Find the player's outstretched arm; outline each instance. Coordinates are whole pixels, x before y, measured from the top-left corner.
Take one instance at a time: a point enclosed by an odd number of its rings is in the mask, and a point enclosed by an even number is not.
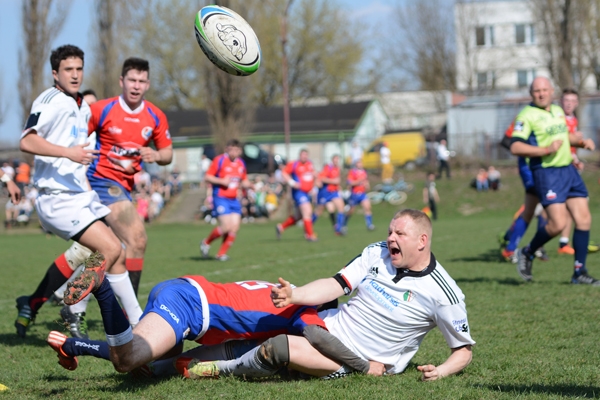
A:
[[[447,376],[455,374],[463,370],[472,360],[472,353],[471,346],[469,345],[451,350],[452,352],[449,358],[442,364],[437,367],[431,364],[427,365],[418,366],[417,369],[422,372],[422,381],[430,381],[440,379]]]
[[[84,148],[90,144],[88,143],[74,146],[69,148],[53,144],[37,134],[34,130],[22,138],[21,137],[20,145],[20,149],[25,152],[41,156],[58,157],[62,157],[70,159],[71,161],[86,165],[90,164],[95,159],[97,159],[98,150],[86,149]]]
[[[289,282],[280,277],[279,280],[280,285],[272,287],[271,292],[271,297],[274,305],[279,308],[285,307],[290,304],[307,305],[318,305],[326,303],[343,295],[344,293],[343,289],[337,281],[333,278],[320,279],[309,283],[301,287],[293,288]]]
[[[0,181],[5,183],[11,199],[12,203],[16,205],[20,202],[21,193],[19,187],[12,181],[8,175],[3,172],[5,171],[0,170]]]

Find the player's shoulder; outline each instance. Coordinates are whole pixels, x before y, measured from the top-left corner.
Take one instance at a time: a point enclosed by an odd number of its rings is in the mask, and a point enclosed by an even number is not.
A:
[[[151,102],[147,100],[144,100],[144,104],[146,109],[152,114],[158,116],[160,120],[166,120],[166,114],[157,106]]]
[[[96,112],[100,112],[104,110],[109,106],[111,106],[111,107],[118,102],[118,97],[113,97],[111,98],[103,99],[96,102],[90,105],[89,106],[93,113]]]
[[[378,241],[380,242],[375,242],[370,244],[364,248],[363,253],[363,255],[380,258],[384,257],[388,252],[388,248],[387,243],[386,241]]]
[[[56,105],[60,103],[66,99],[66,97],[64,93],[55,87],[52,87],[47,89],[43,92],[34,100],[33,105],[34,107],[41,108],[47,107],[51,105]]]
[[[442,266],[439,262],[435,261],[435,266],[432,271],[428,276],[430,280],[428,287],[431,296],[438,305],[453,305],[458,304],[463,301],[465,297],[462,291],[459,287],[456,282]]]
[[[556,117],[565,116],[564,111],[560,106],[555,104],[551,104],[550,109],[551,113]]]

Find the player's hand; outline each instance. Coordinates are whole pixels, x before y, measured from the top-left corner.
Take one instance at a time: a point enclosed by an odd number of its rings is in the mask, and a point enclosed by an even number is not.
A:
[[[375,361],[369,361],[370,367],[368,372],[366,373],[369,375],[378,376],[382,376],[386,371],[385,365],[379,362]]]
[[[583,171],[585,166],[583,162],[578,160],[576,161],[573,162],[573,163],[578,171],[582,172]]]
[[[279,308],[283,308],[291,303],[293,288],[289,282],[280,277],[278,280],[280,284],[271,288],[271,298],[275,307]]]
[[[422,380],[425,381],[431,381],[436,380],[442,377],[438,370],[436,366],[430,364],[428,365],[418,366],[417,368],[421,373],[422,371]]]
[[[84,144],[74,146],[67,149],[66,158],[70,159],[71,161],[79,163],[84,165],[88,165],[94,160],[98,158],[97,154],[100,152],[97,150],[89,149],[85,149],[89,144],[89,142]]]
[[[18,186],[11,180],[6,183],[7,188],[9,193],[9,195],[13,204],[16,205],[20,202],[21,194],[21,192]]]
[[[581,147],[584,149],[589,150],[595,150],[595,144],[593,140],[588,138],[589,139],[584,139]]]
[[[151,163],[160,161],[160,156],[159,152],[149,147],[140,147],[139,152],[141,157],[144,162]]]
[[[550,146],[546,147],[546,149],[548,152],[548,154],[552,154],[556,152],[562,146],[563,142],[563,140],[562,139],[558,139],[554,141],[553,141]]]
[[[229,176],[224,176],[226,177],[221,178],[222,184],[222,186],[228,187],[230,184],[232,180],[233,179]]]

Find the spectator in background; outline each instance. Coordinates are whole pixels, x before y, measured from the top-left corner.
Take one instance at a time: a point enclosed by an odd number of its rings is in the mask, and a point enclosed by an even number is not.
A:
[[[149,213],[150,201],[145,190],[143,190],[136,194],[135,198],[136,200],[136,210],[138,214],[142,219],[145,222],[149,221]]]
[[[435,177],[434,173],[429,173],[423,191],[423,202],[428,205],[433,220],[437,220],[437,204],[440,200],[438,192],[436,188]]]
[[[490,166],[489,165],[487,174],[488,180],[489,188],[495,191],[499,189],[500,185],[500,182],[501,174],[494,166]]]
[[[475,180],[475,184],[477,191],[486,191],[489,189],[488,176],[486,171],[484,168],[480,168],[476,176]]]
[[[142,169],[134,175],[134,180],[135,190],[139,192],[143,191],[144,190],[149,190],[149,189],[151,185],[151,177],[149,173],[143,169]]]
[[[200,187],[206,189],[205,177],[208,170],[211,164],[211,160],[205,155],[207,154],[202,154],[199,167],[200,171]]]
[[[442,177],[442,171],[445,170],[446,172],[446,177],[450,180],[450,170],[449,163],[450,153],[447,147],[447,140],[442,139],[437,147],[437,158],[439,162],[438,176],[437,177],[438,179]]]
[[[352,143],[351,154],[350,152],[351,160],[351,165],[355,165],[357,161],[362,160],[363,152],[362,148],[359,145],[358,141],[354,140]]]
[[[380,150],[380,161],[382,170],[381,174],[381,178],[383,183],[391,183],[393,179],[394,168],[391,162],[391,152],[388,147],[386,142],[382,142]]]
[[[21,196],[25,195],[24,191],[25,187],[30,184],[30,175],[31,169],[28,163],[21,161],[18,165],[15,178],[15,181],[21,192]]]
[[[91,105],[98,101],[97,96],[94,90],[90,89],[87,89],[82,92],[83,99],[89,104],[87,105]]]

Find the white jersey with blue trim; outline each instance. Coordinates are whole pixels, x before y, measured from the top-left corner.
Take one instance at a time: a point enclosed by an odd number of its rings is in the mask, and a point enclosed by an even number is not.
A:
[[[475,344],[471,337],[463,293],[453,280],[432,254],[429,266],[424,271],[416,272],[396,268],[392,266],[386,242],[378,242],[365,248],[362,253],[341,270],[336,277],[348,295],[354,292],[355,296],[337,309],[324,311],[319,314],[324,320],[329,331],[338,338],[349,348],[364,359],[381,362],[386,365],[386,373],[391,374],[402,372],[417,351],[425,335],[436,326],[440,329],[449,347],[454,348]]]
[[[52,87],[43,92],[34,102],[28,119],[26,123],[21,137],[25,136],[34,130],[49,142],[66,148],[87,143],[88,138],[88,121],[90,117],[90,109],[86,101],[81,101],[81,106],[78,105],[76,100],[55,87]],[[33,179],[35,186],[39,189],[54,192],[82,192],[90,190],[86,175],[86,167],[63,157],[52,157],[36,155],[34,162],[34,174]]]

